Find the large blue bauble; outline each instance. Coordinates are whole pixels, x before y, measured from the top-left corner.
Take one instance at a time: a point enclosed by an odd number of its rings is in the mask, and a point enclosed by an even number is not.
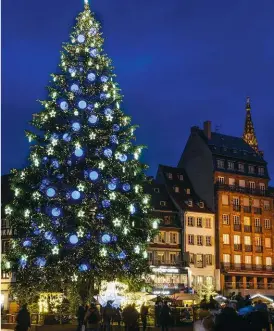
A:
[[[53,208],[52,208],[51,212],[52,216],[57,217],[59,217],[61,214],[61,209],[59,207],[55,207]]]
[[[31,241],[27,239],[27,241],[26,239],[23,243],[23,247],[31,247],[32,246],[32,242]]]
[[[113,115],[113,110],[110,108],[106,108],[104,111],[104,113],[106,116],[111,115]]]
[[[130,213],[133,214],[136,212],[136,207],[134,206],[132,206]]]
[[[35,227],[33,232],[35,235],[39,235],[41,232],[41,230],[37,227]]]
[[[120,126],[118,124],[114,124],[113,126],[113,130],[114,132],[118,132],[120,130]]]
[[[117,185],[115,183],[111,182],[108,184],[108,189],[112,191],[116,189]]]
[[[108,159],[109,158],[112,156],[112,150],[108,148],[106,148],[103,153],[104,153],[104,157],[105,155]]]
[[[126,162],[127,160],[127,155],[125,154],[121,154],[119,158],[120,161],[122,162]]]
[[[122,189],[126,192],[128,192],[129,191],[131,187],[129,183],[125,183],[122,185]]]
[[[50,231],[46,231],[48,232],[45,232],[44,236],[46,240],[51,240],[53,237],[53,233]]]
[[[68,70],[70,74],[75,73],[77,72],[76,68],[72,67],[71,66]]]
[[[94,181],[98,179],[99,175],[98,172],[93,170],[94,171],[90,171],[89,174],[89,176],[90,180]]]
[[[97,49],[93,48],[91,48],[89,52],[91,57],[96,57],[99,53]]]
[[[27,260],[23,257],[21,257],[19,261],[21,267],[24,268],[25,268],[27,264]]]
[[[89,267],[88,264],[84,263],[82,263],[81,265],[80,263],[78,270],[82,272],[87,271],[88,271]]]
[[[96,75],[92,72],[91,72],[87,75],[87,79],[91,82],[94,82],[96,78]]]
[[[88,31],[89,35],[94,36],[97,32],[96,28],[92,27],[89,31],[89,33]]]
[[[60,103],[60,107],[63,111],[68,110],[68,102],[66,101],[61,101]]]
[[[80,130],[81,126],[79,122],[74,122],[73,124],[72,122],[72,127],[73,131],[77,132],[78,131]]]
[[[104,75],[100,77],[101,82],[105,83],[106,82],[107,82],[109,78],[106,76]]]
[[[83,149],[79,148],[76,148],[74,152],[75,156],[78,157],[82,157],[84,153]]]
[[[78,93],[80,89],[79,88],[78,84],[74,83],[73,83],[70,88],[71,92]]]
[[[91,124],[96,124],[98,121],[98,117],[96,115],[92,115],[88,118],[88,122]]]
[[[110,243],[111,241],[111,236],[109,234],[106,234],[102,235],[102,239],[101,237],[102,243]]]
[[[110,201],[111,200],[103,200],[102,202],[102,206],[105,208],[109,208],[111,204]]]
[[[51,198],[52,196],[53,198],[56,194],[56,190],[54,188],[50,187],[46,190],[46,195]]]
[[[78,243],[79,239],[78,239],[77,235],[74,234],[69,237],[69,242],[72,244],[74,244]]]
[[[80,100],[78,103],[78,107],[82,110],[86,108],[87,106],[87,102],[84,100]]]
[[[71,140],[71,136],[67,133],[66,132],[63,136],[63,140],[67,142],[69,142]]]
[[[119,259],[125,259],[126,258],[126,254],[122,251],[118,256]]]
[[[78,34],[77,41],[80,43],[84,43],[85,41],[85,36],[81,34],[79,36]]]
[[[80,199],[81,195],[79,191],[76,190],[72,192],[71,195],[72,199],[76,200]]]
[[[44,267],[46,264],[46,259],[43,257],[39,257],[37,259],[36,257],[36,261],[35,264],[40,267]]]

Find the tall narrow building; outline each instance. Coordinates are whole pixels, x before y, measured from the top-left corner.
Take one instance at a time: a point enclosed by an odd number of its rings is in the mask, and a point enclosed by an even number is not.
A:
[[[250,100],[248,97],[246,105],[246,118],[243,138],[212,132],[210,121],[204,122],[204,128],[193,127],[187,143],[178,165],[186,170],[195,190],[199,196],[207,202],[209,206],[215,210],[216,222],[216,267],[221,269],[221,288],[224,293],[239,290],[244,294],[258,292],[274,295],[274,269],[273,265],[274,257],[274,226],[273,191],[269,187],[269,179],[267,164],[259,148],[251,116]]]

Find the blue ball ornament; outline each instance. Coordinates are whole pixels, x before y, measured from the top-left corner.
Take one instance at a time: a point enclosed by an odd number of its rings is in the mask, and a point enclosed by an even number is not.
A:
[[[88,104],[87,108],[90,112],[91,111],[94,109],[94,105],[92,104]]]
[[[81,128],[81,126],[79,122],[76,122],[72,123],[72,130],[76,132],[80,130]]]
[[[112,236],[112,241],[115,242],[117,242],[117,236],[115,235]]]
[[[133,214],[136,212],[136,207],[135,206],[131,206],[130,213]]]
[[[96,171],[94,170],[89,172],[89,176],[90,180],[95,181],[98,179],[99,175],[100,174]]]
[[[63,140],[67,142],[71,141],[71,137],[68,133],[64,133],[66,134],[63,134]]]
[[[43,257],[40,257],[36,258],[35,264],[39,267],[44,267],[46,264],[46,259]]]
[[[23,247],[31,247],[32,246],[32,242],[29,240],[25,240],[23,243]]]
[[[118,139],[116,135],[112,135],[111,137],[110,135],[110,142],[113,144],[118,144]]]
[[[100,220],[104,220],[105,218],[106,217],[102,214],[100,213],[96,215],[96,218]]]
[[[118,132],[120,130],[120,126],[118,124],[114,124],[113,126],[113,130],[114,132]]]
[[[24,268],[26,267],[27,263],[27,261],[25,257],[21,257],[19,261],[21,267]]]
[[[79,240],[77,236],[78,235],[72,234],[74,235],[70,235],[69,240],[70,243],[73,244],[77,244]]]
[[[78,93],[80,91],[79,86],[75,83],[73,83],[70,88],[71,92]]]
[[[106,148],[103,153],[105,157],[110,158],[112,155],[112,150],[110,148]]]
[[[49,187],[46,191],[46,195],[51,198],[55,196],[56,195],[56,191],[53,187]]]
[[[108,184],[108,189],[112,191],[116,189],[117,185],[115,183],[111,182]]]
[[[60,104],[60,108],[64,111],[68,110],[68,102],[66,101],[61,101]]]
[[[93,57],[97,57],[97,56],[99,53],[97,49],[93,48],[91,48],[89,52],[90,56]]]
[[[55,134],[52,134],[50,139],[51,141],[55,139],[58,139],[59,138],[58,134],[54,133]]]
[[[96,124],[98,121],[98,117],[96,115],[92,115],[88,118],[88,122],[91,124]]]
[[[122,186],[123,191],[128,192],[131,188],[130,184],[128,183],[124,183]]]
[[[42,183],[45,185],[47,185],[51,182],[46,178],[42,180]]]
[[[59,167],[59,163],[58,160],[52,160],[52,166],[56,169],[60,168]]]
[[[85,36],[83,34],[79,34],[81,35],[78,35],[77,40],[79,43],[84,43],[85,41]]]
[[[72,199],[76,200],[80,199],[81,195],[79,191],[76,190],[72,192],[71,195]]]
[[[51,240],[53,237],[53,233],[50,231],[46,231],[48,232],[45,232],[44,236],[46,240]]]
[[[126,162],[127,160],[127,155],[126,154],[122,154],[119,156],[119,160],[122,162]]]
[[[39,235],[41,232],[41,230],[37,227],[35,227],[33,232],[35,235]]]
[[[74,67],[70,67],[68,70],[70,74],[78,72],[77,71],[75,67]]]
[[[101,82],[106,83],[109,79],[109,77],[108,77],[104,75],[100,77]]]
[[[59,217],[61,214],[61,208],[57,207],[53,207],[55,208],[52,208],[51,212],[52,216],[57,217]]]
[[[78,108],[82,110],[86,109],[87,105],[87,102],[84,100],[80,100],[78,103]]]
[[[53,245],[57,245],[58,244],[58,240],[54,237],[50,240],[50,243]]]
[[[102,243],[106,244],[111,242],[111,236],[108,234],[103,234],[101,239]]]
[[[95,73],[91,72],[89,73],[88,73],[87,77],[88,81],[93,82],[95,81],[96,77]]]
[[[111,200],[103,200],[102,202],[102,206],[105,208],[109,208],[111,204],[110,201]]]
[[[113,110],[110,108],[106,108],[104,111],[104,113],[106,116],[111,115],[113,115]]]
[[[84,153],[83,149],[79,148],[76,148],[74,152],[75,156],[78,157],[82,157]]]
[[[96,28],[92,27],[89,31],[89,33],[88,31],[89,35],[94,36],[95,36],[95,35],[97,32]]]
[[[118,256],[119,259],[125,259],[126,258],[126,254],[122,251]]]
[[[71,166],[72,165],[72,161],[70,160],[68,160],[67,163],[68,166]]]
[[[89,264],[83,263],[81,265],[80,263],[78,270],[81,272],[88,271],[89,268],[88,265]]]

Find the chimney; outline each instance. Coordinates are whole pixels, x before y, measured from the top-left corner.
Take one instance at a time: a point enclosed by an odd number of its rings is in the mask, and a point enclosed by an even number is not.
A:
[[[204,124],[204,133],[208,140],[212,139],[211,138],[211,121],[205,121]]]

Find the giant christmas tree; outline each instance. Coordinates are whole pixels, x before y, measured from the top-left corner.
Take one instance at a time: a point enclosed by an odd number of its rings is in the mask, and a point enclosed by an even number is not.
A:
[[[126,116],[121,109],[121,96],[113,74],[110,60],[102,51],[103,40],[99,31],[99,26],[90,10],[87,2],[76,20],[76,24],[71,34],[71,42],[64,43],[59,72],[52,75],[48,100],[42,101],[43,110],[33,116],[32,124],[35,128],[35,132],[27,132],[27,137],[32,144],[30,149],[29,166],[22,170],[13,170],[12,188],[15,194],[12,204],[6,206],[5,211],[17,235],[12,242],[12,248],[8,255],[6,266],[16,274],[17,286],[35,292],[39,291],[60,290],[75,281],[81,291],[88,291],[102,279],[107,280],[122,277],[137,278],[147,271],[147,259],[146,246],[148,241],[154,234],[156,222],[148,218],[149,198],[143,191],[143,187],[146,182],[144,171],[146,167],[138,161],[142,148],[133,144],[135,127],[130,125],[130,117]]]

